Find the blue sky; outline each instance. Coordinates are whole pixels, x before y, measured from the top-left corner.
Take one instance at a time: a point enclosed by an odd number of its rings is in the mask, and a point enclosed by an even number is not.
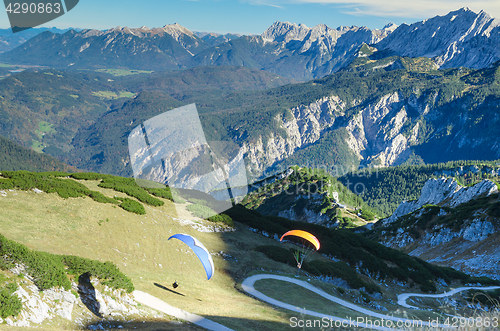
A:
[[[370,28],[381,28],[388,23],[411,23],[447,13],[465,6],[476,12],[484,10],[494,17],[500,18],[500,0],[469,1],[437,0],[411,0],[407,2],[399,0],[359,0],[355,1],[343,0],[165,0],[80,0],[79,4],[70,12],[44,25],[48,27],[69,28],[67,27],[106,29],[118,26],[138,27],[142,26],[157,27],[167,24],[178,23],[193,31],[205,31],[221,33],[260,34],[275,21],[287,21],[312,26],[323,23],[333,28],[343,25],[366,26]],[[8,16],[4,11],[0,16],[0,28],[9,28]]]

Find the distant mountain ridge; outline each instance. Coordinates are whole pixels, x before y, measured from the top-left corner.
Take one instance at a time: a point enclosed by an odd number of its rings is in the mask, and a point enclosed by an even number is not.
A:
[[[185,62],[201,50],[212,46],[178,24],[172,24],[160,28],[150,29],[146,27],[135,29],[118,27],[104,31],[87,29],[80,32],[71,30],[63,34],[56,34],[49,32],[43,32],[19,47],[2,55],[2,60],[24,64],[37,64],[58,67],[92,68],[109,67],[158,70],[171,70],[185,67]]]
[[[336,29],[332,29],[323,24],[310,28],[302,24],[299,25],[287,22],[276,22],[260,36],[245,36],[220,45],[216,48],[212,48],[205,50],[193,58],[194,62],[209,65],[239,65],[259,68],[299,80],[307,80],[317,77],[322,77],[336,71],[350,62],[359,48],[364,44],[374,43],[382,39],[394,30],[394,26],[387,27],[382,30],[371,30],[365,27],[340,27]]]
[[[157,28],[142,27],[138,28],[119,27],[103,31],[96,30],[70,31],[63,34],[42,33],[19,47],[0,56],[1,60],[13,63],[82,68],[108,67],[156,70],[170,70],[207,65],[223,65],[242,66],[264,70],[301,81],[323,77],[344,68],[359,56],[368,56],[372,59],[380,59],[388,56],[419,57],[430,57],[438,68],[464,67],[485,68],[500,59],[500,20],[495,19],[483,11],[477,14],[466,7],[444,15],[411,24],[396,25],[391,23],[380,29],[370,29],[366,27],[344,26],[333,29],[321,23],[311,28],[304,25],[287,22],[276,22],[260,35],[251,36],[221,35],[210,33],[195,33],[176,23]],[[365,45],[371,45],[370,54],[359,52]]]
[[[45,31],[49,31],[53,33],[64,33],[70,29],[59,29],[55,28],[35,28],[24,30],[14,34],[11,28],[5,29],[0,29],[0,53],[6,52],[11,50],[19,46],[24,43],[28,40],[36,35]]]
[[[241,35],[237,34],[233,34],[229,33],[225,34],[221,34],[209,32],[201,32],[193,31],[194,34],[208,43],[213,46],[216,46],[222,43],[227,42],[231,40],[236,39],[241,37]]]
[[[451,12],[444,16],[439,16],[409,25],[403,23],[389,36],[375,45],[379,50],[401,56],[412,57],[430,57],[441,68],[465,67],[474,68],[483,68],[500,59],[500,20],[492,17],[482,10],[478,14],[465,7]]]

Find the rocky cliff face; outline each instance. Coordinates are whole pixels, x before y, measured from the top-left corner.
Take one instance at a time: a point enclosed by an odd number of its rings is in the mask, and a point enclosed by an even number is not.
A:
[[[378,224],[378,240],[386,246],[399,249],[409,254],[437,264],[449,266],[476,276],[486,276],[496,279],[500,279],[500,255],[495,248],[499,245],[500,222],[497,211],[500,202],[498,195],[498,189],[495,183],[485,180],[471,187],[461,187],[453,178],[429,179],[425,184],[420,198],[415,201],[402,203],[391,217]],[[438,205],[433,207],[421,207],[427,204]]]
[[[292,108],[287,115],[281,116],[277,116],[275,119],[279,127],[283,129],[285,134],[272,133],[266,140],[262,137],[255,143],[242,142],[241,150],[244,154],[247,162],[247,166],[254,175],[259,176],[266,170],[284,160],[292,155],[298,150],[319,140],[324,132],[333,126],[337,117],[343,115],[346,107],[346,103],[336,96],[330,96],[318,100],[306,106],[302,105]]]
[[[462,187],[452,178],[445,178],[443,177],[439,179],[430,179],[427,181],[422,189],[420,198],[416,201],[404,202],[401,203],[393,214],[387,219],[382,221],[385,225],[395,221],[402,216],[411,213],[416,210],[427,204],[439,205],[442,206],[455,207],[460,204],[464,203],[483,195],[490,195],[494,193],[498,193],[498,188],[496,184],[489,180],[485,180],[471,187]]]
[[[384,96],[377,101],[367,104],[355,115],[346,121],[345,110],[354,106],[335,96],[325,97],[313,103],[292,108],[287,116],[279,116],[275,118],[277,124],[286,134],[273,133],[266,141],[262,138],[253,144],[243,142],[242,150],[249,165],[252,174],[258,174],[291,156],[297,151],[318,142],[326,132],[332,129],[345,128],[348,134],[346,142],[351,151],[358,157],[362,165],[389,166],[402,164],[409,157],[412,147],[420,142],[420,123],[414,120],[415,114],[409,115],[407,109],[411,107],[421,109],[423,114],[429,111],[429,106],[422,102],[403,97],[396,92]]]
[[[327,95],[311,103],[297,106],[274,118],[274,123],[279,130],[275,130],[266,137],[261,137],[250,144],[240,138],[235,137],[241,145],[252,174],[256,174],[267,169],[272,169],[298,151],[321,142],[326,133],[343,128],[347,131],[347,138],[342,140],[347,146],[349,152],[356,156],[361,166],[383,167],[403,164],[415,152],[427,162],[435,163],[456,159],[458,154],[464,159],[492,159],[500,157],[500,138],[492,131],[500,126],[500,118],[492,110],[500,106],[499,99],[490,99],[488,103],[480,106],[473,104],[467,95],[451,97],[448,103],[443,102],[447,92],[434,90],[425,92],[414,86],[412,93],[403,93],[399,90],[376,97],[347,101],[334,94]]]
[[[347,128],[349,135],[349,139],[347,143],[363,162],[364,165],[373,164],[380,166],[386,166],[402,164],[410,154],[410,146],[418,142],[419,124],[415,123],[411,124],[411,129],[406,134],[402,130],[404,124],[408,125],[411,120],[406,110],[408,101],[401,97],[398,92],[383,96],[380,100],[375,103],[369,104],[348,123]]]
[[[139,308],[132,295],[120,290],[112,289],[106,286],[99,285],[95,279],[91,283],[100,289],[93,288],[91,295],[89,291],[74,283],[71,290],[58,289],[54,288],[49,290],[41,291],[35,286],[29,276],[24,275],[19,287],[15,293],[21,300],[23,307],[21,313],[16,317],[0,318],[0,323],[5,322],[8,326],[39,327],[62,318],[67,323],[73,323],[75,328],[87,327],[88,324],[98,321],[105,323],[114,321],[126,323],[127,320],[132,320],[136,317],[144,314],[151,315],[150,311]],[[23,269],[21,265],[11,270],[15,274],[21,274]]]

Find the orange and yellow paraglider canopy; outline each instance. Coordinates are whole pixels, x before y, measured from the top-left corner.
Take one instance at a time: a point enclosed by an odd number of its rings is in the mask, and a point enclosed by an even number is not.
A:
[[[282,235],[280,239],[281,242],[285,236],[289,236],[290,235],[299,237],[304,239],[310,242],[316,249],[317,250],[319,250],[320,246],[320,242],[319,241],[315,236],[308,232],[301,230],[291,230]]]

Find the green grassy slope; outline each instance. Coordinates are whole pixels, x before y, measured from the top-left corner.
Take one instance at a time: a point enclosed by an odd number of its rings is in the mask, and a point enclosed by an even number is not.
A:
[[[415,284],[415,289],[433,290],[435,276],[448,280],[477,281],[447,269],[437,268],[349,232],[329,230],[322,227],[259,214],[239,206],[226,212],[235,222],[235,232],[208,232],[195,230],[201,226],[210,228],[218,225],[194,217],[187,211],[188,203],[174,205],[171,200],[156,197],[164,203],[156,206],[144,204],[145,214],[137,214],[118,208],[115,204],[98,202],[88,197],[64,198],[58,193],[36,193],[24,187],[5,192],[5,196],[0,196],[0,233],[10,240],[14,240],[32,249],[55,254],[75,255],[100,261],[112,261],[133,283],[135,288],[152,294],[175,306],[207,317],[235,329],[256,330],[287,330],[292,313],[279,309],[275,309],[242,293],[240,285],[244,278],[256,273],[271,272],[294,276],[296,267],[269,258],[259,247],[274,246],[276,250],[297,247],[289,243],[281,244],[272,239],[274,233],[280,234],[289,229],[300,227],[315,234],[322,243],[321,254],[313,254],[309,260],[310,276],[322,274],[334,277],[348,277],[353,287],[364,286],[366,291],[382,291],[382,299],[374,299],[398,316],[405,313],[394,305],[395,295],[409,284]],[[210,281],[206,280],[205,273],[196,256],[181,242],[167,240],[173,233],[188,233],[199,239],[213,255],[216,273]],[[108,197],[135,198],[102,184],[103,180],[96,180],[99,175],[86,175],[86,181],[61,177],[60,181],[73,181],[87,188]],[[363,296],[360,289],[345,289],[347,300],[354,302]],[[336,288],[312,278],[312,283],[335,295],[340,295]],[[167,290],[175,279],[179,282],[178,295]],[[248,227],[268,232],[270,238],[253,232]],[[283,293],[279,299],[293,302],[294,297]],[[334,262],[322,255],[332,255],[342,262]],[[428,312],[419,312],[421,318],[427,319]],[[126,182],[121,178],[111,182]],[[378,279],[370,276],[379,272]],[[59,174],[46,174],[47,178]],[[357,315],[347,312],[353,318]]]

